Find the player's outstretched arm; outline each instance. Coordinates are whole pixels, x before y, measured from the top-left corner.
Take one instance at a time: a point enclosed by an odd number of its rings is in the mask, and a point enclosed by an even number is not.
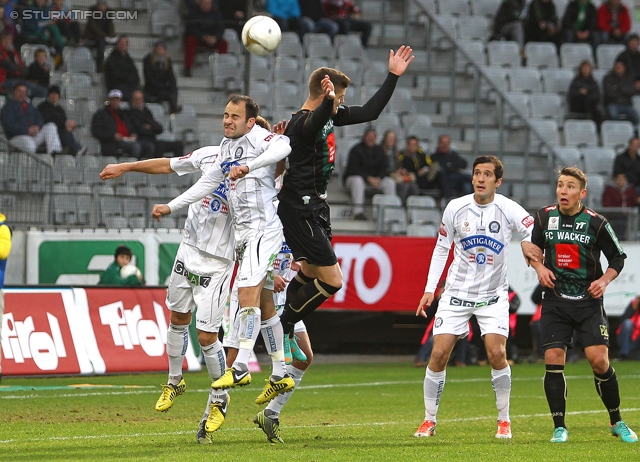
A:
[[[434,293],[430,292],[425,292],[420,300],[419,305],[416,311],[416,316],[421,316],[427,319],[426,309],[433,303],[434,297]]]
[[[158,158],[132,162],[128,162],[117,164],[108,164],[99,175],[102,180],[114,179],[117,178],[126,172],[137,172],[151,174],[165,174],[174,173],[170,166],[170,159],[166,158]]]
[[[409,46],[402,45],[397,52],[390,50],[389,57],[389,71],[397,76],[401,76],[406,70],[408,66],[415,58],[412,54],[413,49]]]

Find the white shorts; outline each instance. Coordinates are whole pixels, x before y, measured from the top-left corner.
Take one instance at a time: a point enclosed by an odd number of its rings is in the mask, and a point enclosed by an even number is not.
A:
[[[168,285],[166,303],[169,310],[181,313],[192,312],[196,306],[196,326],[199,330],[212,333],[217,333],[221,325],[227,300],[229,295],[230,285],[234,262],[202,252],[197,248],[182,242],[178,250]]]
[[[236,231],[236,251],[239,265],[236,277],[239,287],[253,287],[257,286],[267,277],[280,250],[284,239],[282,229],[264,231],[253,229],[245,229]],[[264,288],[273,289],[273,282],[271,278],[271,287],[268,283]]]
[[[493,297],[474,300],[466,300],[444,294],[440,299],[433,328],[433,335],[444,334],[452,334],[464,338],[469,334],[468,322],[472,315],[476,316],[482,336],[489,334],[497,334],[508,338],[509,332],[509,306],[508,295],[506,293]]]

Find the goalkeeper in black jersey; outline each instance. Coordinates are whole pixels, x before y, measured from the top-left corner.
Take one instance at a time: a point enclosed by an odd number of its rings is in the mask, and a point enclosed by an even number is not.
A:
[[[567,389],[564,374],[567,348],[571,348],[574,333],[577,342],[584,347],[584,352],[593,370],[596,389],[609,413],[612,434],[621,438],[623,442],[633,443],[639,441],[636,435],[622,420],[620,414],[620,398],[617,377],[609,362],[608,353],[609,336],[607,319],[603,304],[603,295],[608,284],[615,279],[623,268],[626,256],[611,226],[604,217],[585,207],[581,202],[586,196],[587,179],[584,173],[576,167],[564,167],[559,175],[556,192],[558,203],[541,209],[536,214],[532,236],[532,242],[544,250],[544,263],[532,261],[531,265],[536,270],[540,283],[545,289],[541,317],[541,338],[545,355],[546,371],[544,379],[544,389],[553,419],[555,428],[551,442],[567,442],[568,432],[565,424],[566,394]],[[601,252],[607,257],[608,267],[603,273],[600,263]]]
[[[293,115],[286,128],[285,135],[289,137],[292,150],[288,158],[289,164],[279,196],[278,214],[283,224],[285,237],[296,261],[301,261],[301,269],[288,286],[285,308],[281,316],[281,321],[286,334],[292,334],[294,325],[313,311],[341,288],[343,279],[341,270],[331,244],[330,212],[326,200],[328,183],[333,171],[336,154],[334,127],[363,123],[377,119],[393,94],[397,81],[414,58],[410,47],[401,46],[395,54],[391,49],[389,57],[389,74],[380,89],[362,106],[344,106],[344,98],[350,79],[339,71],[329,68],[319,68],[312,73],[309,79],[309,95],[301,110]],[[285,355],[288,347],[288,338],[285,334]]]

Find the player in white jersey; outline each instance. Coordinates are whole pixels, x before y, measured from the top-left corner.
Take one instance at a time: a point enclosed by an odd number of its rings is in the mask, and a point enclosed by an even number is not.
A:
[[[266,276],[283,241],[282,227],[273,203],[276,193],[274,177],[277,162],[285,158],[291,150],[287,137],[271,133],[255,124],[259,109],[256,103],[247,96],[232,95],[225,109],[224,120],[224,138],[220,146],[220,155],[216,162],[193,187],[167,204],[155,204],[152,215],[157,219],[193,202],[200,200],[224,181],[234,225],[239,266],[236,276],[239,288],[238,295],[240,307],[239,316],[241,324],[238,355],[232,367],[228,368],[223,376],[212,384],[213,389],[223,389],[250,384],[251,378],[248,368],[248,361],[259,332],[258,325],[262,319],[261,327],[272,327],[277,336],[283,332],[275,310],[272,291],[264,287]],[[273,371],[262,393],[256,399],[257,404],[266,403],[277,395],[293,388],[296,383],[286,374],[282,341],[278,337],[276,348],[278,359],[273,359]]]
[[[431,260],[426,288],[415,315],[426,316],[425,308],[431,305],[452,244],[454,245],[454,257],[447,276],[444,291],[440,300],[433,328],[434,343],[424,382],[425,419],[414,435],[418,437],[435,436],[436,416],[446,377],[446,365],[457,340],[468,336],[468,321],[472,315],[476,315],[492,370],[492,383],[499,412],[497,438],[511,438],[509,407],[511,384],[511,372],[506,356],[506,342],[509,331],[509,306],[506,273],[507,253],[513,230],[523,235],[522,247],[526,260],[541,260],[541,251],[530,242],[533,219],[521,205],[495,192],[502,182],[503,165],[495,156],[481,156],[475,159],[473,166],[473,181],[474,193],[452,200],[445,209],[436,246]]]
[[[156,411],[168,411],[176,397],[185,391],[186,385],[181,375],[188,339],[188,328],[196,305],[196,323],[198,338],[212,383],[221,377],[225,368],[225,355],[218,334],[229,292],[230,280],[234,262],[235,240],[232,232],[226,195],[223,188],[218,188],[199,202],[191,204],[185,224],[183,240],[179,247],[168,285],[166,304],[171,311],[170,325],[167,336],[167,352],[169,363],[168,383],[162,386],[162,393],[156,404]],[[100,175],[103,180],[116,178],[126,172],[139,172],[151,174],[163,174],[176,173],[180,175],[200,171],[204,173],[213,165],[219,153],[219,147],[202,147],[181,158],[160,158],[141,161],[107,165]],[[198,442],[210,441],[212,432],[220,428],[226,415],[228,400],[227,391],[212,389],[209,395],[207,406],[198,431]]]

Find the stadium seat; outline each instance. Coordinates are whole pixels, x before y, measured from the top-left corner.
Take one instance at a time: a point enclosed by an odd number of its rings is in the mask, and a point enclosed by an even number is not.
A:
[[[371,69],[371,68],[364,72],[363,77],[363,85],[370,86],[381,86],[384,81],[385,81],[388,74],[388,70],[382,71],[378,69]]]
[[[159,188],[168,185],[168,176],[166,175],[147,175],[147,185],[150,186],[154,186]]]
[[[584,43],[563,43],[560,48],[560,56],[562,68],[573,70],[576,70],[582,61],[589,60],[592,64],[594,61],[591,45]]]
[[[380,234],[399,234],[406,233],[407,221],[406,212],[402,205],[400,198],[396,195],[377,194],[373,196],[372,201],[376,223],[377,232]]]
[[[217,90],[229,90],[242,88],[243,68],[237,56],[229,54],[221,54],[215,53],[209,56],[209,65],[213,81],[213,88]]]
[[[312,57],[310,53],[310,49],[311,45],[320,45],[326,48],[333,50],[333,45],[330,38],[327,34],[321,33],[308,33],[303,35],[303,42],[304,48],[308,57]]]
[[[350,78],[351,82],[349,88],[353,86],[359,86],[363,84],[363,72],[361,64],[359,62],[348,60],[342,59],[338,59],[335,64],[335,68],[345,74]],[[379,83],[371,83],[374,85],[381,85],[384,80]],[[369,68],[366,72],[367,76],[371,73]],[[388,73],[388,69],[386,72]],[[386,73],[385,76],[386,79]]]
[[[471,5],[473,15],[478,16],[483,16],[493,18],[497,12],[503,0],[472,0]]]
[[[585,171],[586,174],[600,174],[605,175],[611,178],[613,166],[616,155],[613,149],[609,148],[604,148],[597,147],[593,148],[588,148],[582,149],[582,153]]]
[[[124,185],[117,185],[115,191],[115,195],[119,197],[124,197],[126,196],[135,197],[137,196],[137,192],[135,187],[134,186]]]
[[[513,41],[491,41],[487,43],[488,58],[489,66],[498,67],[513,67],[511,68],[521,67],[521,62],[520,49],[518,43]]]
[[[405,131],[407,136],[414,136],[418,137],[419,141],[424,144],[430,144],[436,142],[436,136],[432,126],[419,122],[409,125]],[[398,138],[399,142],[401,143],[403,139]]]
[[[276,60],[273,76],[274,82],[293,82],[297,84],[302,82],[302,70],[300,66],[300,62],[298,59],[290,57],[278,57]]]
[[[81,156],[76,159],[76,166],[84,168],[99,168],[100,166],[99,158],[96,156],[88,154],[84,154],[86,155]]]
[[[62,93],[61,97],[68,99],[75,99],[96,100],[97,96],[97,92],[93,85],[90,76],[84,73],[70,72],[65,72],[61,78]]]
[[[437,237],[438,233],[438,227],[434,225],[430,224],[425,225],[413,224],[409,224],[407,227],[407,236],[422,237]]]
[[[479,66],[487,66],[487,57],[485,51],[485,46],[484,42],[477,40],[460,40],[459,44],[470,56],[475,64]],[[463,73],[473,75],[474,68],[471,64],[471,61],[466,59],[462,53],[458,52],[456,54],[456,60],[455,69],[457,73]]]
[[[298,38],[298,34],[291,32],[285,32],[282,36],[282,40],[280,44],[276,50],[276,57],[292,57],[300,60],[304,60],[304,53],[303,48]],[[295,41],[292,39],[287,39],[287,37],[291,37],[291,33],[295,37]]]
[[[172,114],[170,120],[171,126],[171,130],[177,137],[179,139],[186,143],[193,142],[198,131],[198,119],[194,113],[190,114],[185,110],[185,106],[183,104],[183,109],[181,113]]]
[[[128,198],[124,200],[123,210],[124,216],[128,218],[140,216],[145,217],[148,215],[147,210],[147,203],[146,199],[137,198],[135,199],[130,199]]]
[[[478,40],[483,42],[487,42],[490,35],[491,23],[488,19],[482,16],[463,16],[458,19],[458,40]]]
[[[57,155],[54,159],[54,168],[59,169],[76,168],[76,160],[74,156],[70,155]]]
[[[544,90],[545,92],[550,93],[566,94],[576,73],[568,69],[543,69],[541,73]]]
[[[294,111],[299,108],[301,99],[300,96],[302,94],[300,86],[296,84],[278,81],[274,85],[274,99],[273,97],[274,105],[273,104],[274,110],[289,110]]]
[[[130,217],[129,220],[129,226],[134,229],[145,229],[147,226],[147,217],[145,216],[136,216],[134,217]]]
[[[596,211],[602,206],[602,197],[607,180],[607,176],[596,174],[587,174],[587,190],[586,205]]]
[[[118,229],[129,228],[129,224],[128,220],[124,217],[120,216],[105,216],[104,221],[105,227],[109,229]]]
[[[312,72],[321,67],[331,67],[333,61],[332,59],[318,58],[308,58],[305,62],[305,71],[304,82],[308,82],[310,76]]]
[[[355,34],[338,34],[333,38],[335,48],[339,48],[342,44],[349,43],[356,45],[361,45],[361,39],[359,35]]]
[[[508,127],[517,128],[524,126],[525,120],[529,118],[529,97],[526,93],[518,92],[507,92],[507,98],[511,104],[504,104],[503,113],[505,123]],[[525,118],[524,120],[517,114],[516,110],[523,114]]]
[[[467,0],[438,0],[438,14],[448,14],[461,16],[470,14],[469,4]]]
[[[180,16],[175,8],[171,8],[170,4],[166,2],[166,6],[167,7],[151,11],[151,34],[157,37],[162,37],[166,39],[172,39],[177,37],[180,31]]]
[[[515,68],[509,70],[510,92],[518,92],[533,93],[542,91],[542,86],[540,74],[537,69],[523,68]]]
[[[74,72],[85,73],[93,77],[96,72],[96,65],[91,51],[88,47],[80,46],[82,47],[73,48],[65,63],[67,71]]]
[[[601,44],[596,48],[597,67],[604,70],[609,71],[613,68],[613,65],[617,57],[621,52],[625,50],[625,46],[622,44]]]
[[[580,148],[591,147],[597,147],[598,141],[596,126],[595,122],[591,120],[585,120],[567,119],[564,124],[564,135],[565,141],[564,145],[568,147],[576,147]]]
[[[83,184],[83,180],[84,170],[82,167],[77,167],[65,167],[61,169],[63,181],[64,184],[68,185],[79,184]]]
[[[416,107],[415,103],[412,98],[411,89],[402,87],[397,87],[394,92],[387,106],[389,112],[397,114],[408,113],[412,113],[416,112]]]
[[[576,166],[581,169],[583,169],[582,155],[579,150],[575,148],[565,147],[555,147],[554,151],[556,155],[556,166],[560,168],[567,166]]]
[[[335,53],[333,47],[324,43],[314,42],[310,42],[306,48],[307,50],[307,57],[311,59],[318,58],[329,60],[333,60],[335,57]],[[311,34],[305,34],[305,39],[306,36]],[[317,34],[320,35],[326,35],[324,34]]]
[[[52,187],[52,193],[55,194],[68,194],[69,192],[69,188],[67,185],[60,183],[54,183]]]
[[[554,120],[544,119],[533,119],[533,118],[528,121],[537,131],[540,135],[541,139],[553,147],[559,146],[559,136],[558,125]],[[530,138],[530,152],[538,152],[541,150],[542,146],[541,140],[536,136],[532,134]]]
[[[76,205],[77,203],[77,220],[78,224],[84,225],[88,225],[92,224],[92,214],[94,210],[92,197],[88,194],[82,194],[77,196]]]
[[[223,33],[223,38],[227,43],[227,53],[237,55],[239,56],[242,55],[244,47],[236,30],[230,28],[226,28]]]
[[[482,71],[486,74],[493,86],[504,92],[508,91],[508,69],[493,67],[481,67]],[[483,78],[480,85],[480,96],[482,99],[495,100],[495,92],[487,80]]]
[[[439,50],[449,50],[452,48],[452,44],[440,27],[432,20],[430,28],[430,42],[432,47]],[[449,15],[436,15],[435,18],[437,22],[441,25],[443,29],[450,33],[455,39],[456,35],[456,31],[458,27],[456,17]]]
[[[362,61],[366,60],[367,55],[365,50],[360,42],[354,43],[346,42],[337,47],[337,57],[338,59],[358,61],[362,62]]]
[[[441,223],[441,215],[434,198],[429,196],[409,196],[406,201],[406,205],[409,218],[409,223],[418,225],[431,224],[437,226]]]
[[[124,216],[123,211],[123,200],[115,197],[100,197],[100,206],[101,214],[103,222],[105,222],[105,219],[110,216]]]
[[[90,185],[84,184],[71,184],[68,188],[68,192],[72,194],[83,194],[87,195],[92,194],[92,189]]]
[[[629,141],[634,134],[634,128],[632,123],[628,121],[612,121],[608,120],[603,122],[601,128],[602,146],[606,148],[621,149],[627,146]]]
[[[252,81],[250,84],[250,93],[255,102],[260,106],[260,113],[265,117],[269,117],[273,111],[272,96],[271,86],[265,82],[261,82]]]
[[[554,44],[547,42],[527,42],[524,49],[526,60],[526,67],[531,68],[543,69],[546,68],[559,68],[559,63],[557,49]]]
[[[169,191],[165,189],[161,190],[156,186],[140,186],[137,188],[138,196],[147,198],[168,197],[172,199],[180,194],[180,190],[176,188],[174,189],[179,192],[176,194],[169,194],[169,192],[174,192],[174,190]]]
[[[53,205],[54,213],[54,224],[67,225],[75,225],[77,222],[77,210],[76,199],[74,195],[66,194],[55,195]]]
[[[534,93],[529,96],[530,110],[530,116],[533,118],[549,118],[555,120],[560,127],[563,122],[564,112],[562,103],[562,99],[558,94],[552,93]]]
[[[270,65],[270,62],[268,58],[262,56],[250,55],[250,79],[256,81],[264,81],[268,83],[271,83],[273,79],[273,71]]]

